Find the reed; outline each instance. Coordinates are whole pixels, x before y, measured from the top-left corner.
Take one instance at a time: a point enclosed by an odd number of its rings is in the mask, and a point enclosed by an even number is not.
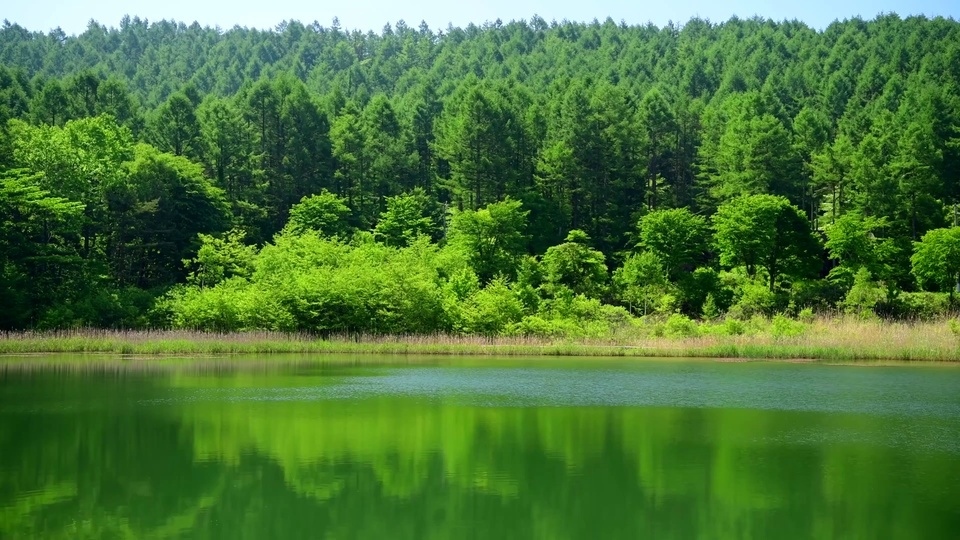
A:
[[[110,330],[88,329],[50,332],[0,332],[0,354],[21,356],[42,353],[102,353],[150,357],[212,355],[246,355],[276,353],[309,353],[423,355],[688,357],[751,359],[849,361],[882,360],[960,362],[960,341],[955,326],[945,320],[932,322],[892,322],[841,317],[826,317],[805,324],[800,335],[789,337],[776,336],[766,328],[757,328],[745,335],[726,335],[704,331],[701,336],[681,338],[655,337],[650,333],[626,332],[608,338],[575,340],[528,337],[496,337],[445,335],[420,335],[398,336],[348,334],[320,337],[307,333],[252,332],[218,333],[181,330]]]

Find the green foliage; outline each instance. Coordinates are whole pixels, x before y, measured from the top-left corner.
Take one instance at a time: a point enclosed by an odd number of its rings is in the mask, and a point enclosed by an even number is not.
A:
[[[661,298],[673,289],[669,282],[658,257],[651,252],[644,252],[637,255],[630,255],[621,267],[614,272],[613,279],[618,299],[631,307],[631,311],[639,311],[644,315],[653,310]]]
[[[662,263],[665,271],[671,280],[675,281],[685,272],[689,272],[704,256],[710,243],[710,235],[707,223],[703,217],[695,215],[688,209],[684,208],[653,211],[640,219],[638,226],[640,246],[657,256]]]
[[[735,318],[728,318],[723,321],[721,327],[725,335],[736,336],[745,334],[747,329],[743,321]]]
[[[864,269],[881,279],[892,276],[891,262],[897,251],[895,244],[888,238],[877,238],[877,234],[885,227],[887,222],[884,218],[866,217],[856,212],[850,212],[842,216],[826,228],[827,239],[824,245],[830,253],[830,257],[838,261],[839,265],[831,270],[829,277],[842,282],[849,286],[860,269]]]
[[[435,224],[429,213],[430,200],[425,191],[418,188],[413,193],[386,198],[387,208],[381,215],[374,230],[374,235],[381,241],[388,245],[402,247],[421,235],[432,236],[435,230]]]
[[[567,287],[575,293],[591,297],[599,296],[604,289],[608,278],[604,255],[600,252],[589,247],[590,238],[583,231],[573,230],[568,234],[564,243],[556,246],[550,247],[544,255],[540,264],[540,269],[545,283],[553,287],[560,286]]]
[[[495,279],[485,287],[472,294],[459,308],[455,318],[454,329],[465,333],[485,335],[497,335],[502,333],[512,324],[519,323],[524,314],[524,305],[503,279]]]
[[[876,307],[886,300],[886,291],[875,282],[870,272],[863,266],[855,275],[853,284],[841,304],[845,311],[849,313],[855,314],[866,317],[872,316]]]
[[[700,333],[699,328],[696,322],[682,314],[675,313],[670,315],[664,324],[663,333],[664,337],[677,338],[684,338],[697,337]]]
[[[960,228],[929,230],[921,240],[914,245],[914,252],[911,258],[912,272],[921,286],[925,288],[933,288],[941,290],[953,291],[960,279]]]
[[[885,315],[906,320],[932,320],[940,318],[950,313],[953,308],[953,301],[948,293],[919,292],[902,292],[892,299],[888,299],[887,304],[882,306]]]
[[[957,318],[952,318],[947,322],[951,332],[955,337],[960,338],[960,322]]]
[[[783,314],[777,314],[772,319],[770,328],[770,332],[773,337],[779,339],[801,337],[807,330],[807,326],[803,323],[799,321],[791,319]]]
[[[713,218],[716,235],[716,246],[720,256],[720,264],[729,267],[743,265],[750,277],[755,277],[760,269],[764,270],[770,292],[774,291],[779,279],[810,276],[815,273],[820,264],[818,242],[812,235],[809,224],[802,212],[785,198],[771,195],[751,195],[736,198],[720,206]]]
[[[717,271],[709,267],[701,267],[683,276],[678,283],[678,288],[685,311],[692,314],[698,314],[704,309],[703,307],[709,297],[713,300],[715,310],[724,311],[729,307],[733,297],[733,291],[729,288],[724,286]]]
[[[528,212],[522,209],[522,202],[507,198],[503,202],[492,203],[478,210],[466,210],[454,213],[448,233],[448,243],[463,254],[483,283],[491,282],[496,276],[514,277],[517,263],[525,250],[527,239],[526,233]]]
[[[738,277],[732,287],[735,292],[734,302],[728,311],[729,317],[745,320],[757,316],[770,316],[781,304],[780,299],[776,293],[772,291],[761,281],[744,276]]]
[[[228,227],[229,211],[222,191],[204,177],[200,166],[183,157],[159,152],[148,145],[140,144],[135,147],[135,158],[124,165],[125,177],[107,190],[108,210],[115,223],[114,251],[109,253],[110,262],[121,282],[146,287],[169,285],[185,277],[182,261],[194,253],[199,246],[199,234],[219,233]]]
[[[705,320],[712,320],[720,317],[721,311],[717,304],[713,293],[708,293],[702,307],[701,313]]]
[[[346,200],[323,189],[319,194],[303,197],[300,202],[291,208],[289,221],[286,227],[292,234],[301,234],[312,232],[329,237],[343,237],[347,235],[350,229],[347,224],[346,219],[350,212],[349,208],[346,204]]]
[[[187,281],[201,288],[213,286],[227,278],[234,277],[248,278],[252,274],[256,248],[243,244],[244,232],[237,229],[231,229],[221,239],[211,235],[199,234],[200,246],[195,257],[183,262],[188,269],[193,269],[188,276]]]
[[[112,314],[146,302],[108,301],[106,292],[139,290],[154,298],[183,283],[210,307],[218,297],[239,307],[236,315],[194,317],[191,326],[257,327],[255,295],[263,293],[263,326],[325,330],[432,331],[453,329],[456,306],[502,276],[523,306],[524,317],[497,331],[592,335],[618,325],[597,314],[600,299],[624,305],[629,312],[746,317],[804,308],[870,310],[887,317],[936,310],[915,304],[913,288],[950,292],[960,274],[945,227],[960,196],[960,76],[951,37],[958,31],[955,20],[887,17],[848,20],[818,32],[800,23],[734,19],[719,25],[700,20],[663,28],[595,23],[521,21],[436,31],[399,25],[374,33],[286,22],[273,30],[219,29],[126,19],[118,29],[95,24],[78,36],[32,33],[12,23],[0,31],[0,195],[0,283],[0,328],[70,325],[102,319],[105,324],[149,324],[147,314],[94,317],[95,305]],[[831,260],[828,279],[819,279],[825,246]],[[227,281],[251,283],[242,293],[226,292]],[[595,315],[571,315],[574,303]],[[876,284],[855,278],[865,268]]]

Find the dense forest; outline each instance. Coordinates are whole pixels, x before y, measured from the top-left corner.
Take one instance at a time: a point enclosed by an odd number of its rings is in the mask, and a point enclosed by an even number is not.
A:
[[[236,27],[229,30],[125,17],[116,29],[92,21],[81,35],[33,32],[5,21],[0,34],[0,328],[167,327],[390,333],[459,333],[591,336],[665,317],[741,320],[756,316],[843,311],[867,317],[927,317],[950,310],[960,270],[960,228],[955,228],[960,197],[960,24],[950,19],[882,15],[873,20],[850,19],[817,31],[800,22],[734,18],[721,24],[699,19],[661,28],[602,22],[501,21],[439,31],[398,22],[376,33],[288,21],[269,31]]]

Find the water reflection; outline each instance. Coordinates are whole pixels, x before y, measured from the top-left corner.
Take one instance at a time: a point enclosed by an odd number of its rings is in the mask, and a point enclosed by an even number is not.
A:
[[[882,370],[774,365],[723,366],[682,363],[616,364],[565,362],[534,369],[497,366],[275,366],[269,369],[217,371],[184,369],[142,371],[6,372],[0,385],[0,538],[633,538],[653,536],[660,538],[953,538],[960,527],[960,421],[957,370],[891,369]],[[923,406],[910,405],[923,394]]]

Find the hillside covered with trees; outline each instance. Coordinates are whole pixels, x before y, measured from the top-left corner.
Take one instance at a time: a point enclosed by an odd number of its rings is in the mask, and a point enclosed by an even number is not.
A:
[[[170,327],[390,333],[457,333],[596,336],[639,323],[639,316],[746,319],[753,316],[835,311],[886,317],[927,317],[951,309],[960,269],[960,228],[955,228],[960,200],[960,24],[953,20],[883,15],[873,20],[849,19],[817,32],[800,22],[733,19],[718,24],[695,18],[678,27],[526,20],[438,30],[397,22],[376,33],[288,21],[269,31],[212,28],[125,17],[117,29],[92,22],[80,36],[33,32],[5,21],[0,33],[0,329],[79,327]]]

